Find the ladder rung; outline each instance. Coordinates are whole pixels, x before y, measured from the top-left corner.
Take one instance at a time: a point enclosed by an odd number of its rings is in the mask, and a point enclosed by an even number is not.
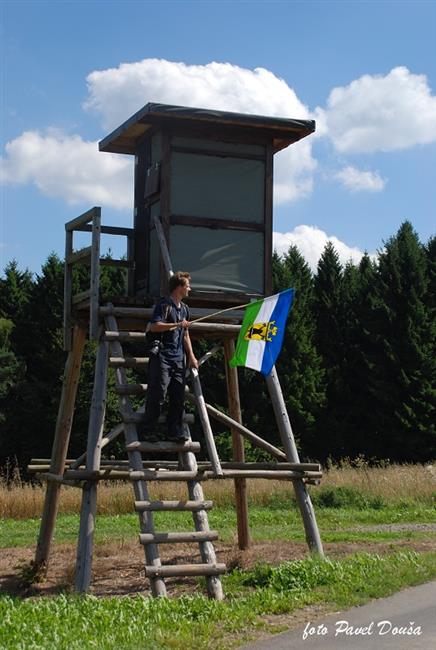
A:
[[[142,424],[144,420],[144,414],[139,413],[135,413],[130,415],[126,415],[123,417],[123,421],[128,424]],[[193,414],[188,413],[183,416],[183,422],[190,424],[192,424],[195,422],[195,418]],[[163,415],[159,417],[158,422],[160,424],[166,423],[166,417],[167,416]]]
[[[203,510],[211,510],[213,506],[213,501],[189,501],[135,501],[135,509],[137,512],[152,511],[182,511],[197,512]]]
[[[104,336],[104,340],[109,341],[144,341],[146,337],[145,332],[129,331],[105,331]]]
[[[226,572],[226,565],[221,563],[215,564],[196,564],[178,565],[150,566],[146,566],[145,569],[146,576],[150,578],[157,577],[197,576],[215,575],[219,575]]]
[[[156,533],[145,533],[139,535],[140,543],[144,545],[155,543],[155,544],[176,543],[183,543],[200,542],[213,541],[218,539],[218,531],[190,531],[188,532],[178,532]]]
[[[110,367],[127,367],[129,368],[147,365],[149,361],[149,357],[110,357],[109,362]]]
[[[116,386],[115,390],[118,394],[123,395],[137,395],[146,393],[147,389],[147,384],[135,384],[123,384]]]
[[[158,442],[154,443],[143,441],[138,441],[125,446],[127,451],[138,451],[151,453],[156,452],[168,453],[177,452],[188,452],[188,451],[196,453],[200,451],[201,447],[200,443],[195,441],[177,442]]]
[[[202,474],[195,471],[189,471],[153,470],[134,470],[129,473],[129,479],[133,481],[143,481],[141,480],[150,481],[178,481],[197,480],[201,480]]]

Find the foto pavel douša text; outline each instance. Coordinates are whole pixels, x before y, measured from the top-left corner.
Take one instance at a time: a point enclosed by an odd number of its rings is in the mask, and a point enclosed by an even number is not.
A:
[[[394,625],[391,621],[387,620],[373,621],[364,626],[356,626],[351,624],[346,620],[337,620],[330,629],[326,624],[315,625],[309,621],[304,628],[302,636],[303,640],[311,636],[326,636],[333,631],[334,637],[345,636],[370,636],[374,635],[383,636],[387,635],[398,636],[420,636],[422,632],[421,626],[415,624],[413,620],[404,625]]]

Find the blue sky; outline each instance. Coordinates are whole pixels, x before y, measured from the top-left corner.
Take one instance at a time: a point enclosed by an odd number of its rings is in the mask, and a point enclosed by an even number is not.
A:
[[[76,2],[0,2],[2,73],[0,271],[15,257],[21,267],[37,272],[51,251],[64,255],[64,223],[94,205],[102,205],[105,224],[131,225],[133,185],[131,159],[97,152],[96,143],[148,101],[210,107],[317,120],[318,132],[275,158],[274,240],[279,251],[296,242],[313,267],[328,237],[333,239],[343,259],[358,259],[364,250],[375,253],[407,217],[424,242],[435,233],[436,163],[436,2],[276,2],[272,1]]]

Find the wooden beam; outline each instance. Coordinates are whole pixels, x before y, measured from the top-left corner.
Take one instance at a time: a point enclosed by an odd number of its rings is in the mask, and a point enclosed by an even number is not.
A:
[[[134,229],[130,228],[110,226],[101,226],[101,234],[109,234],[117,236],[121,236],[132,237],[134,234]],[[92,225],[88,224],[74,228],[75,231],[86,232],[92,232]]]
[[[162,261],[165,269],[166,277],[167,278],[171,277],[174,273],[165,235],[164,229],[158,217],[154,217],[153,219],[160,248],[160,252]]]
[[[279,380],[275,366],[274,365],[271,373],[265,378],[271,398],[277,424],[288,461],[299,463],[299,457]],[[304,482],[301,480],[293,483],[297,501],[302,517],[306,535],[306,540],[308,544],[310,551],[318,554],[322,556],[324,555],[323,547],[318,528],[314,509],[308,492]],[[319,478],[315,476],[308,476],[308,478]]]
[[[72,334],[73,330],[72,319],[72,266],[66,263],[64,265],[64,294],[63,317],[63,343],[64,351],[70,351],[72,346]],[[67,260],[72,253],[73,249],[73,232],[66,230],[65,249],[65,260]]]
[[[264,162],[266,157],[262,154],[246,153],[238,153],[234,151],[214,149],[199,148],[184,146],[177,146],[172,146],[172,151],[178,153],[184,153],[209,156],[223,158],[231,158],[260,161]]]
[[[212,541],[218,540],[218,531],[190,531],[188,532],[174,532],[152,533],[144,533],[139,535],[141,545],[144,544],[154,543],[158,544],[173,543],[186,543]]]
[[[235,352],[235,348],[234,339],[227,339],[223,341],[224,349],[224,360],[226,377],[229,412],[231,418],[240,424],[242,424],[237,368],[231,368],[229,362]],[[238,541],[238,545],[241,550],[249,548],[250,544],[250,536],[248,512],[247,487],[245,479],[236,478],[234,482],[235,488],[235,498],[237,517]],[[233,452],[233,460],[238,462],[243,463],[245,459],[244,446],[244,439],[237,428],[230,426],[231,431]]]
[[[267,470],[291,470],[297,472],[314,472],[320,476],[322,472],[321,466],[317,463],[310,463],[266,462],[262,461],[258,462],[246,462],[224,461],[220,463],[223,469]],[[158,470],[161,469],[179,469],[179,461],[160,460],[143,461],[144,467]],[[100,467],[108,471],[116,471],[128,469],[129,465],[129,461],[120,459],[114,460],[101,459]],[[50,468],[50,459],[32,459],[27,467],[28,473],[34,473],[49,472]],[[203,471],[212,469],[210,461],[200,461],[198,464],[199,471]],[[77,465],[77,461],[70,459],[65,462],[67,469],[76,469],[84,463]],[[177,451],[193,450],[189,446],[186,450],[186,445]],[[128,450],[135,450],[136,446],[133,443]],[[192,442],[193,445],[200,443]],[[155,448],[149,451],[155,451]]]
[[[99,337],[99,301],[100,279],[100,240],[101,218],[101,209],[95,207],[92,224],[92,244],[91,267],[90,290],[90,317],[89,334],[91,340],[97,341]]]
[[[70,221],[65,224],[65,230],[70,231],[78,229],[79,227],[89,223],[94,217],[95,211],[99,210],[101,209],[95,206],[76,218]]]
[[[66,259],[66,263],[70,265],[79,264],[90,264],[91,260],[92,248],[90,245],[89,247],[85,247],[75,252],[70,253]]]
[[[217,576],[226,572],[226,565],[221,563],[215,564],[200,564],[178,565],[168,565],[157,567],[146,566],[145,569],[146,576],[150,578],[157,577],[172,577],[195,576]]]
[[[222,469],[222,474],[218,475],[213,469],[184,470],[170,469],[157,469],[153,468],[128,471],[128,469],[115,470],[109,467],[98,470],[67,470],[64,475],[57,475],[43,472],[39,475],[40,479],[57,481],[61,479],[96,482],[103,480],[164,481],[184,482],[194,480],[203,481],[207,480],[233,478],[260,478],[289,481],[300,480],[304,478],[317,479],[322,477],[322,472],[284,470],[278,469]]]
[[[214,229],[220,229],[239,230],[255,232],[265,232],[265,224],[253,221],[240,221],[236,219],[213,218],[199,217],[195,217],[187,215],[180,215],[172,214],[170,218],[171,225],[183,225],[195,227],[200,227]]]
[[[157,469],[154,465],[152,468],[132,471],[107,469],[92,472],[85,470],[71,470],[59,475],[48,472],[36,472],[35,477],[42,481],[60,483],[70,485],[77,483],[85,486],[89,483],[97,483],[101,481],[121,481],[130,480],[135,484],[147,481],[166,482],[190,482],[198,483],[210,480],[217,480],[241,478],[250,479],[262,479],[278,481],[305,482],[319,481],[322,477],[322,472],[302,472],[286,470],[222,469],[223,474],[218,476],[213,470],[207,470],[200,467],[197,471],[176,470],[176,465],[169,469]]]
[[[265,224],[264,247],[264,293],[267,297],[273,292],[272,282],[272,250],[273,244],[272,240],[273,218],[273,155],[272,144],[270,140],[267,146],[266,151],[265,182],[264,209]]]
[[[88,430],[88,438],[86,462],[86,471],[91,472],[96,471],[100,466],[104,422],[106,407],[107,382],[109,347],[108,342],[101,342],[98,347],[95,371],[93,392]],[[91,580],[93,545],[97,504],[97,483],[91,483],[85,485],[83,490],[76,564],[75,588],[78,593],[88,592]]]
[[[209,414],[215,419],[229,426],[235,428],[246,438],[255,445],[263,449],[280,460],[286,460],[286,456],[283,452],[273,445],[269,443],[239,423],[206,402],[206,407]],[[188,393],[188,397],[191,401],[195,401],[195,396]]]
[[[198,411],[204,434],[209,458],[213,468],[218,477],[222,473],[220,462],[216,448],[212,430],[209,419],[202,391],[198,370],[197,368],[191,368],[190,372],[191,382],[195,397],[195,401]]]
[[[149,259],[149,210],[144,201],[146,173],[151,163],[150,156],[149,146],[146,142],[142,142],[136,147],[135,158],[135,166],[134,213],[134,233],[133,258],[136,262],[135,272],[134,270],[133,294],[138,290],[140,282],[145,281],[148,275]]]
[[[81,364],[86,338],[86,331],[75,325],[72,340],[72,348],[68,355],[66,363],[60,403],[57,418],[50,467],[50,472],[55,475],[63,474],[66,460],[72,424]],[[60,484],[49,483],[47,487],[36,550],[35,559],[35,568],[40,572],[45,573],[47,569],[58,509],[60,492]]]
[[[197,512],[201,510],[211,510],[214,502],[202,500],[172,501],[161,500],[159,501],[135,501],[135,510],[140,511],[178,511]]]
[[[165,245],[169,252],[171,249],[170,223],[171,205],[171,137],[166,129],[162,133],[162,154],[161,165],[160,202],[161,220],[164,237]],[[172,271],[171,264],[168,268],[162,254],[162,245],[159,239],[161,253],[160,260],[160,295],[167,295],[169,271]]]
[[[200,451],[201,447],[200,443],[196,441],[188,440],[186,441],[178,442],[162,441],[153,443],[145,441],[139,441],[126,446],[126,451],[138,451],[150,453],[181,453],[189,451],[196,453]]]
[[[72,298],[72,303],[75,305],[84,301],[90,299],[91,294],[90,289],[89,289],[74,295]]]

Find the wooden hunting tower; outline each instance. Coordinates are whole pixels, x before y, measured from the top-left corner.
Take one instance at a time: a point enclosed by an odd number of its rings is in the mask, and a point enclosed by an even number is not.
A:
[[[159,247],[155,219],[160,218],[174,269],[185,269],[191,272],[193,289],[190,301],[192,305],[214,307],[240,304],[271,293],[273,154],[313,132],[315,128],[314,121],[275,118],[203,109],[149,103],[99,143],[101,151],[135,155],[134,226],[134,293],[152,300],[166,292],[167,277],[159,260]]]
[[[34,459],[28,470],[48,483],[34,563],[35,570],[47,569],[58,509],[60,485],[74,486],[83,490],[76,567],[75,590],[85,592],[91,585],[94,529],[96,524],[98,482],[128,480],[132,486],[151,593],[155,596],[166,595],[166,577],[205,576],[208,595],[219,600],[224,596],[219,576],[227,570],[218,560],[213,544],[219,533],[209,529],[208,512],[214,504],[204,498],[202,482],[217,479],[234,480],[239,548],[250,546],[246,479],[278,479],[292,483],[311,552],[324,553],[307,484],[320,482],[322,468],[316,463],[301,464],[275,366],[266,378],[281,449],[243,425],[237,369],[230,366],[244,313],[237,308],[271,293],[273,154],[315,131],[315,122],[275,118],[149,103],[99,143],[101,151],[135,155],[134,228],[101,225],[101,207],[95,207],[65,224],[64,347],[68,351],[51,459]],[[196,412],[184,415],[186,442],[139,440],[138,427],[143,421],[144,405],[138,406],[136,396],[146,396],[145,374],[149,360],[145,355],[146,326],[152,315],[151,305],[167,291],[167,280],[177,268],[191,273],[193,290],[189,298],[191,321],[188,327],[192,338],[215,338],[217,343],[189,370],[187,398]],[[83,353],[87,336],[96,343],[95,375],[89,418],[86,450],[76,458],[67,458]],[[226,380],[227,404],[220,408],[205,402],[198,367],[222,350]],[[127,295],[103,297],[100,285],[100,269],[103,264],[127,269]],[[160,546],[179,543],[198,543],[201,562],[185,564],[162,561]],[[192,512],[194,531],[156,531],[154,519],[155,512]],[[100,256],[101,234],[127,237],[127,257],[119,260]],[[233,459],[221,462],[216,448],[211,418],[231,432]],[[154,499],[148,484],[186,482],[187,499]],[[118,395],[120,422],[108,432],[106,428],[106,402],[110,372]],[[89,266],[89,288],[74,295],[73,269],[77,264]],[[270,462],[246,462],[244,439],[272,457]],[[119,437],[124,438],[123,458],[107,457],[103,449]],[[77,232],[91,234],[91,245],[75,251],[73,238]],[[189,425],[198,414],[202,440],[192,440]],[[273,421],[262,434],[271,440]],[[202,451],[203,458],[197,463],[196,454]]]

